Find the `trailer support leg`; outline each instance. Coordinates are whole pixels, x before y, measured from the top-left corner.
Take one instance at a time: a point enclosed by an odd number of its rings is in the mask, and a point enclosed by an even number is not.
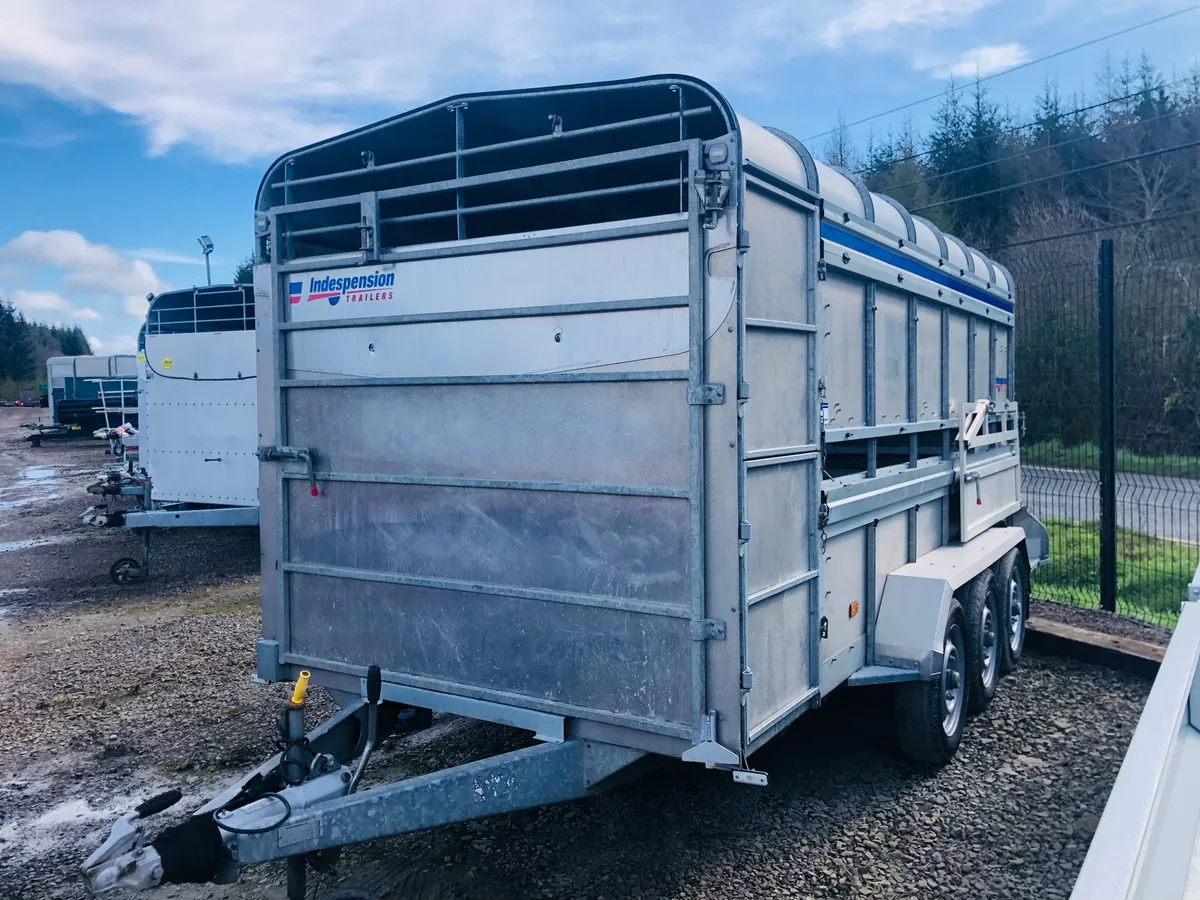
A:
[[[304,856],[296,855],[287,858],[287,900],[306,900],[307,884],[306,860]]]

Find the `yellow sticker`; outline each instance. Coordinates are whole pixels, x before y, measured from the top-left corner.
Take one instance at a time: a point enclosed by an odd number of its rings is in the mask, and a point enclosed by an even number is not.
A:
[[[146,355],[144,351],[139,351],[136,357],[138,364],[146,364]]]
[[[162,360],[162,369],[170,371],[174,366],[174,362],[172,358],[167,357]]]

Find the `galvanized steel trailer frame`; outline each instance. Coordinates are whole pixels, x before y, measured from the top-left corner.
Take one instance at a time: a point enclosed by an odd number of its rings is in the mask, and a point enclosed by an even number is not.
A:
[[[696,761],[757,783],[747,758],[839,685],[927,680],[939,671],[953,593],[1016,548],[1032,566],[1046,553],[1045,531],[1020,506],[1018,410],[1005,396],[1011,372],[1012,283],[1002,268],[809,155],[795,138],[739,120],[719,93],[693,78],[665,77],[446,100],[283,157],[264,178],[256,217],[263,626],[256,666],[264,681],[290,680],[303,669],[346,702],[332,770],[294,789],[291,819],[268,834],[225,836],[237,861],[276,858],[580,795],[645,755]],[[550,745],[331,801],[361,742],[365,714],[404,705],[432,708],[524,728]],[[382,668],[379,702],[365,703],[369,666]],[[245,812],[244,822],[270,821],[277,813],[265,799]],[[409,801],[441,794],[441,810]]]
[[[574,735],[732,767],[866,662],[865,635],[840,658],[821,660],[821,641],[806,640],[807,668],[770,715],[751,723],[754,695],[747,627],[732,627],[754,615],[755,606],[786,592],[807,594],[807,634],[821,628],[822,542],[899,511],[907,516],[907,561],[950,541],[948,501],[956,467],[946,451],[971,393],[985,377],[990,399],[1011,369],[1011,340],[997,353],[996,331],[1012,329],[1012,290],[993,264],[965,247],[954,275],[910,239],[896,239],[876,223],[873,197],[856,181],[865,215],[842,208],[786,175],[821,171],[797,142],[789,168],[756,162],[748,144],[770,138],[736,119],[720,95],[683,78],[634,81],[630,90],[669,89],[679,96],[678,140],[478,175],[463,175],[462,160],[507,149],[579,139],[600,129],[567,132],[553,116],[546,135],[509,142],[381,164],[364,149],[361,168],[296,177],[302,152],[276,166],[264,184],[258,223],[260,264],[255,273],[259,309],[274,319],[261,323],[260,410],[264,445],[302,444],[287,416],[304,392],[434,386],[686,382],[689,456],[687,486],[340,471],[310,465],[302,472],[264,466],[264,546],[271,555],[264,569],[264,640],[259,644],[260,676],[275,681],[306,667],[334,688],[354,691],[369,659],[337,660],[295,646],[292,586],[297,576],[594,607],[685,621],[691,638],[689,713],[673,721],[385,668],[385,682],[403,699],[408,690],[440,692],[512,708],[509,719],[548,714],[572,721]],[[690,512],[689,593],[686,605],[479,583],[469,580],[293,561],[288,539],[296,522],[321,513],[319,498],[300,510],[290,481],[319,486],[359,483],[489,491],[557,492],[687,500]],[[686,293],[598,302],[407,312],[358,318],[294,321],[291,278],[339,268],[469,258],[674,233],[686,234],[689,271]],[[588,315],[687,307],[687,368],[381,376],[295,377],[287,348],[305,333],[347,328],[378,330],[424,324]],[[821,429],[819,298],[839,283],[865,286],[869,314],[898,293],[907,319],[905,406],[887,425],[875,420],[875,348],[867,343],[866,421]],[[462,199],[472,189],[664,158],[679,161],[684,211],[644,220],[473,241],[463,240],[468,216],[663,188],[662,179],[468,207]],[[747,491],[759,470],[802,467],[806,508],[800,511],[807,562],[768,584],[751,584],[754,549],[771,541],[751,541]],[[952,410],[949,352],[942,355],[936,417],[918,415],[917,312],[933,308],[940,347],[948,345],[952,314],[969,333],[966,393]],[[830,503],[821,511],[821,444],[867,438],[869,454],[880,437],[908,435],[909,458],[904,465],[825,485]],[[756,415],[749,388],[773,388],[779,373],[756,372],[771,340],[789,341],[788,352],[803,360],[803,416],[780,429],[788,394],[769,398],[773,419]],[[458,160],[456,178],[308,200],[298,196],[308,187],[453,158]],[[1015,405],[998,399],[998,414],[1007,424],[992,460],[1011,481],[1008,497],[987,506],[984,528],[1018,513]],[[705,426],[724,428],[737,445],[736,508],[713,509],[722,469],[705,461],[717,443],[704,437]],[[479,96],[437,104],[334,141],[365,145],[410,120],[451,110],[461,131],[464,109],[533,95]],[[455,220],[454,241],[391,249],[378,239],[384,224]],[[729,253],[735,292],[728,323],[707,322],[713,255]],[[741,523],[736,539],[736,574],[722,570],[707,542],[717,515]],[[455,196],[453,208],[389,217],[380,213],[381,202],[433,195]],[[355,251],[304,255],[302,241],[340,232],[362,239]],[[353,210],[344,224],[295,227],[296,218],[339,208]],[[712,114],[723,116],[728,127],[709,140],[688,136],[687,127]],[[944,449],[935,462],[918,457],[918,435],[941,431]],[[940,523],[920,540],[915,517],[939,504]],[[771,312],[771,293],[801,295],[801,302]],[[622,91],[622,85],[562,89],[560,94]],[[711,594],[736,594],[739,607],[718,609]],[[763,236],[764,252],[748,253],[752,232]],[[636,128],[658,115],[601,127]],[[764,296],[746,301],[747,281]],[[865,332],[870,343],[875,315],[867,315]],[[910,276],[902,293],[885,288]],[[869,591],[865,621],[873,619]]]
[[[667,720],[385,667],[385,681],[397,689],[432,690],[572,720],[578,735],[733,766],[873,658],[868,657],[879,590],[865,590],[861,635],[823,661],[821,640],[805,639],[806,671],[787,673],[769,712],[752,721],[756,699],[770,687],[752,667],[747,621],[784,593],[807,605],[806,623],[790,627],[793,637],[821,630],[824,543],[878,543],[881,524],[906,530],[903,563],[951,541],[950,489],[964,476],[1003,490],[971,522],[969,536],[1020,513],[1015,405],[1001,398],[1011,365],[1012,288],[996,264],[938,234],[939,258],[921,247],[916,223],[854,181],[853,195],[819,194],[818,180],[842,177],[813,160],[797,141],[775,137],[735,116],[717,92],[688,79],[660,79],[448,100],[295,154],[277,163],[263,184],[257,227],[260,263],[255,275],[261,321],[260,411],[264,444],[287,450],[312,442],[295,434],[287,413],[316,391],[348,391],[464,386],[686,382],[689,454],[687,483],[670,485],[331,470],[320,465],[321,446],[303,472],[268,466],[263,469],[264,637],[259,646],[260,677],[278,681],[305,667],[336,689],[354,691],[368,658],[336,659],[295,646],[292,587],[298,576],[601,608],[686,622],[691,641],[688,714]],[[289,533],[311,510],[296,510],[293,482],[321,485],[358,484],[686,500],[690,511],[687,603],[665,604],[651,600],[482,583],[475,580],[292,560]],[[294,282],[330,270],[513,255],[542,248],[608,244],[669,234],[686,235],[689,272],[685,291],[596,302],[421,310],[351,318],[295,320]],[[685,309],[688,317],[687,367],[593,366],[591,371],[397,375],[293,375],[287,349],[315,331],[333,338],[344,328],[372,334],[412,326]],[[535,102],[658,89],[676,96],[678,109],[569,131],[554,114],[546,134],[472,148],[461,143],[465,110],[524,100]],[[679,190],[679,211],[630,221],[469,240],[465,222],[474,216],[661,190]],[[679,128],[673,141],[472,175],[464,175],[464,161],[664,122]],[[679,160],[680,181],[656,179],[469,206],[472,190],[655,161]],[[865,371],[832,380],[822,365],[818,329],[831,327],[817,306],[835,290],[865,292],[861,316],[850,323],[865,333]],[[757,528],[799,528],[805,564],[754,558],[772,539],[752,541],[748,489],[791,467],[804,473],[802,509],[759,509]],[[449,111],[456,122],[456,150],[387,162],[365,147],[414,121]],[[973,471],[951,455],[951,441],[985,379],[1002,435],[989,431],[972,444]],[[384,173],[455,160],[454,178],[329,196],[330,183],[372,187]],[[821,481],[822,447],[865,440],[868,460],[862,475]],[[386,225],[454,221],[447,241],[394,248],[382,239]],[[826,380],[830,390],[865,391],[861,414],[820,420]],[[774,344],[798,360],[799,407],[777,373],[762,370]],[[918,313],[929,311],[941,359],[935,371],[919,370]],[[733,304],[712,323],[712,267],[725,253]],[[741,462],[725,469],[706,462],[720,442],[705,437],[704,429],[725,428]],[[380,204],[438,197],[455,198],[442,209],[389,217]],[[900,465],[876,468],[876,445],[895,436],[907,441],[907,459]],[[742,522],[729,560],[708,545],[716,522]],[[892,366],[899,353],[907,379],[879,399],[876,361]],[[875,321],[900,309],[901,339],[875,338]],[[359,165],[331,173],[308,159],[334,153]],[[344,253],[304,243],[340,234],[357,238]],[[726,475],[736,478],[736,506],[713,507]],[[875,221],[885,207],[904,223],[900,240]],[[967,364],[953,369],[949,346],[960,329]],[[936,458],[918,452],[921,434],[941,435]],[[861,581],[882,579],[870,552],[864,556]],[[932,377],[941,393],[920,410],[921,390]],[[777,567],[779,577],[756,581],[755,564]],[[739,596],[736,609],[714,603],[713,595]],[[953,400],[951,380],[961,370],[966,382]],[[752,233],[760,235],[764,251],[749,253]],[[301,225],[324,221],[341,208],[343,223]],[[773,393],[751,403],[751,386]],[[709,135],[690,138],[707,119]]]

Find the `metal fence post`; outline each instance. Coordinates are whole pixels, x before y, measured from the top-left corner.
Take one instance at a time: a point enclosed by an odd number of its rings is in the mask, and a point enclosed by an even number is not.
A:
[[[1099,425],[1100,463],[1099,483],[1100,493],[1100,589],[1101,609],[1116,613],[1117,603],[1116,439],[1116,346],[1114,244],[1110,238],[1101,242],[1098,261],[1099,374],[1100,386],[1100,421]]]

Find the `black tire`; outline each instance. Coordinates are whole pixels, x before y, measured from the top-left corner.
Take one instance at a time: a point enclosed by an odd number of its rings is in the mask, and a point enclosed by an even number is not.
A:
[[[1001,674],[1002,644],[1001,614],[994,573],[989,568],[976,577],[966,588],[966,596],[968,703],[969,710],[976,715],[985,710],[995,695]]]
[[[141,580],[145,577],[145,573],[138,561],[132,558],[123,558],[116,561],[110,568],[110,578],[117,585],[127,585]]]
[[[966,716],[967,691],[966,676],[966,620],[960,604],[955,600],[951,604],[943,640],[942,669],[938,676],[929,681],[908,682],[896,685],[894,696],[896,725],[901,750],[908,757],[919,762],[936,766],[944,765],[952,758],[961,742]],[[951,692],[953,692],[954,707],[951,713]]]
[[[1004,638],[1002,645],[1001,672],[1006,675],[1016,668],[1023,654],[1029,610],[1029,582],[1028,571],[1018,549],[1013,549],[996,565],[996,577],[997,593],[1000,599],[1001,631]]]

